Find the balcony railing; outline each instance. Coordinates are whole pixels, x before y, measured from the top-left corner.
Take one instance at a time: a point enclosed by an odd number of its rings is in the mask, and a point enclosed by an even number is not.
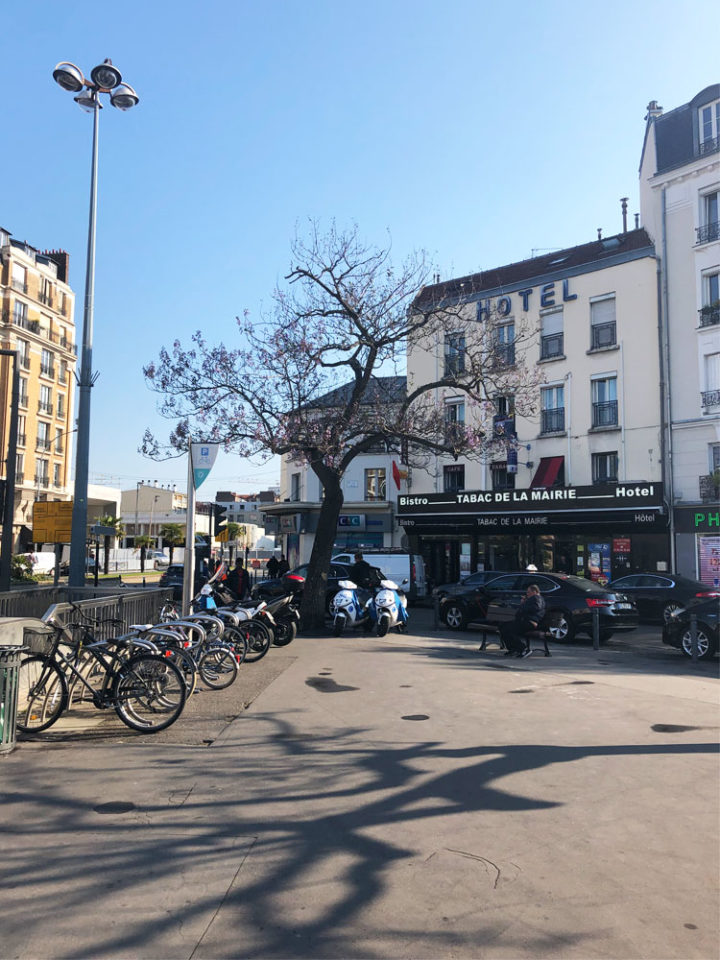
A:
[[[548,359],[563,356],[564,348],[564,335],[562,333],[551,335],[541,337],[541,359]]]
[[[455,377],[465,372],[465,358],[461,355],[445,355],[444,370],[444,377]]]
[[[59,480],[55,479],[53,482],[53,487],[57,489],[61,489],[63,486],[62,482]]]
[[[8,310],[2,310],[2,323],[9,323],[27,330],[40,336],[68,351],[76,355],[77,353],[77,345],[72,342],[67,336],[62,336],[47,329],[41,326],[40,321],[28,319],[27,315],[14,312],[12,313]]]
[[[720,239],[720,221],[713,221],[697,228],[696,227],[697,237],[696,243],[699,244],[705,243]]]
[[[24,294],[27,294],[28,287],[26,282],[18,280],[13,278],[11,282],[12,289],[13,289]]]
[[[48,475],[36,475],[34,479],[35,485],[42,488],[48,488],[50,483]]]
[[[703,306],[699,311],[700,319],[700,327],[706,327],[720,324],[720,304],[716,303],[717,304]]]
[[[554,408],[541,411],[541,434],[557,432],[565,431],[565,412],[564,408]]]
[[[720,136],[712,138],[707,138],[698,144],[698,152],[699,156],[704,156],[716,152],[720,149]]]
[[[25,446],[26,444],[26,434],[24,433],[18,433],[17,438],[17,444],[20,446]]]
[[[47,414],[52,416],[53,410],[53,404],[50,402],[38,401],[38,412]]]
[[[495,367],[508,367],[515,365],[515,343],[496,343],[493,348],[493,361]]]
[[[20,366],[24,369],[29,369],[31,365],[30,357],[25,355],[21,355],[19,359],[20,359]]]
[[[600,349],[604,347],[614,346],[617,342],[616,337],[616,321],[609,321],[611,322],[593,324],[591,328],[591,349]]]
[[[25,477],[23,472],[20,472],[16,471],[15,480],[16,485],[22,485],[24,482]]]
[[[700,499],[704,502],[711,502],[720,500],[720,474],[716,473],[699,477],[699,491]]]
[[[49,451],[51,448],[51,441],[38,438],[36,441],[36,450],[41,451]]]
[[[41,375],[49,377],[54,379],[55,375],[55,369],[54,365],[41,364],[41,370],[40,368]]]
[[[38,297],[39,302],[51,308],[53,304],[53,298],[51,293],[46,293],[39,290]]]
[[[20,394],[18,401],[20,407],[26,409],[27,409],[28,405],[28,396],[25,394]]]
[[[599,402],[593,403],[592,408],[592,426],[596,427],[618,426],[618,405],[617,400],[613,401]]]
[[[702,405],[704,407],[708,407],[720,405],[720,389],[714,389],[716,390],[705,391],[701,393]]]

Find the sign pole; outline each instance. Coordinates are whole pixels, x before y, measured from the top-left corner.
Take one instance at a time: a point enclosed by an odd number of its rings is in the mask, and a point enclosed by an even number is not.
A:
[[[183,617],[187,616],[190,611],[190,602],[192,598],[194,579],[195,545],[195,489],[191,438],[188,438],[188,470],[187,493],[186,540],[184,567],[182,611]]]

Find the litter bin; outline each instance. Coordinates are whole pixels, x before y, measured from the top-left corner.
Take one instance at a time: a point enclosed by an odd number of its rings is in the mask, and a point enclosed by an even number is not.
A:
[[[0,754],[6,754],[12,751],[16,744],[16,720],[18,696],[19,667],[23,653],[28,649],[26,647],[13,645],[14,646],[0,646]]]

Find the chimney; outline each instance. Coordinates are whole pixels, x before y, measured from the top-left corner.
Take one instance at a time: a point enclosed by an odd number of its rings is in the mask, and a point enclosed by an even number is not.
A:
[[[635,225],[635,229],[639,229],[639,217],[640,217],[639,213],[635,213],[634,215]]]
[[[602,239],[602,228],[597,228],[597,237],[598,241]]]
[[[647,113],[645,117],[645,121],[653,120],[663,115],[663,108],[657,103],[658,102],[654,100],[650,101],[647,107]]]
[[[627,234],[627,208],[628,198],[624,196],[621,200],[622,218],[623,228],[622,232]]]
[[[57,265],[58,275],[58,279],[62,282],[69,283],[69,254],[61,250],[45,250],[42,255],[46,256]]]

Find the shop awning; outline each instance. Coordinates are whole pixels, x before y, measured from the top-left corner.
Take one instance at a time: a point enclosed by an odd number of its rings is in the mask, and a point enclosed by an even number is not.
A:
[[[539,465],[531,483],[531,488],[546,487],[553,486],[564,463],[564,457],[560,456],[558,457],[541,458]]]

